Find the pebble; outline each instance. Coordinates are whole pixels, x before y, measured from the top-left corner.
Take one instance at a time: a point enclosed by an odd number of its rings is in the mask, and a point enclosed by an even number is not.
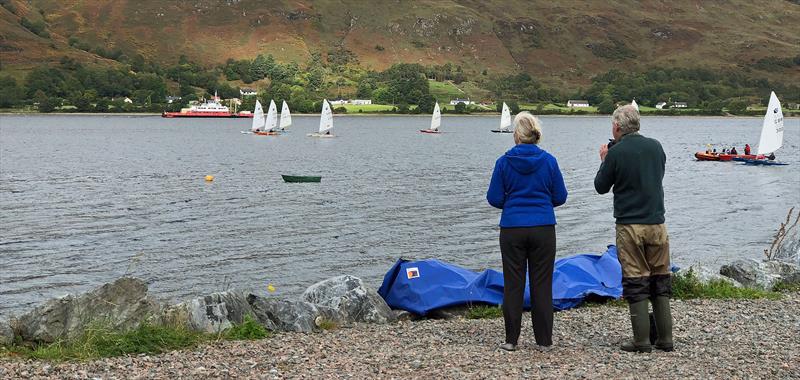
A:
[[[509,353],[497,349],[504,336],[502,319],[470,320],[459,317],[448,320],[422,320],[383,325],[360,324],[356,327],[333,330],[326,334],[279,333],[265,340],[237,342],[223,341],[188,350],[156,355],[145,355],[100,359],[95,361],[54,363],[0,356],[0,378],[56,378],[153,379],[195,378],[399,378],[479,379],[484,378],[766,378],[797,378],[800,370],[800,293],[790,293],[780,300],[698,300],[673,302],[674,332],[676,351],[670,353],[632,354],[619,351],[618,344],[630,337],[630,323],[626,308],[610,306],[588,307],[556,313],[554,327],[554,346],[546,351],[538,350],[533,338],[529,315],[525,315],[518,351]]]

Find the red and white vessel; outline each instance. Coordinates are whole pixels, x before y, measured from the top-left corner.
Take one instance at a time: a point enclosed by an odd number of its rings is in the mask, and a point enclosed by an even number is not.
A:
[[[230,112],[229,107],[225,106],[220,103],[220,99],[215,93],[214,97],[210,100],[198,105],[194,105],[189,108],[185,108],[178,112],[163,112],[162,117],[170,118],[181,117],[194,117],[217,118],[252,118],[253,114],[248,111],[243,111],[236,113]]]

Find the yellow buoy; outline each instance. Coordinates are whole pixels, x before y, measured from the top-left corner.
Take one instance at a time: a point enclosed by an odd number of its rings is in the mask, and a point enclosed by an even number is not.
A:
[[[268,284],[267,288],[268,292],[272,293],[275,292],[275,288],[272,284]]]
[[[210,182],[214,180],[215,177],[211,175],[206,175],[205,177],[205,181],[206,181]]]

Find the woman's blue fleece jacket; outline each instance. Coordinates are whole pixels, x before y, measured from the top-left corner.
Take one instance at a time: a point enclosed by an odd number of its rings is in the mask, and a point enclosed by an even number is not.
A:
[[[552,155],[533,144],[518,144],[503,155],[496,162],[487,194],[487,200],[493,207],[503,209],[499,227],[528,227],[552,225],[556,224],[554,208],[565,203],[567,198],[567,191],[557,161]]]

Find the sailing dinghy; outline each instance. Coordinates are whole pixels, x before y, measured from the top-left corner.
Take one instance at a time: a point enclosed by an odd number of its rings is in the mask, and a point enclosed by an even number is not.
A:
[[[511,123],[510,109],[504,101],[502,107],[502,112],[500,121],[500,125],[499,129],[494,129],[490,131],[497,133],[513,133],[513,130],[510,129]]]
[[[771,93],[770,98],[763,122],[762,129],[757,152],[757,158],[746,158],[738,160],[751,165],[789,165],[786,163],[778,162],[774,161],[774,152],[781,148],[783,143],[784,120],[781,105],[774,91]],[[766,155],[772,155],[773,160],[767,159]]]
[[[436,134],[441,133],[439,129],[441,122],[441,113],[440,108],[437,101],[434,108],[431,121],[431,127],[428,129],[419,130],[423,133]]]
[[[266,116],[265,123],[262,131],[253,132],[258,135],[277,135],[276,129],[277,127],[277,113],[276,106],[273,99],[271,100],[267,115]]]
[[[317,133],[306,134],[307,136],[314,137],[323,137],[321,138],[335,137],[333,134],[333,115],[329,104],[325,98],[323,104],[320,120],[319,129]]]
[[[288,105],[284,99],[282,106],[280,117],[279,129],[281,132],[285,132],[286,128],[290,126],[292,122],[290,111]]]
[[[256,100],[255,108],[253,113],[253,117],[251,125],[251,131],[241,131],[241,133],[247,134],[256,133],[263,130],[265,123],[265,117],[262,106],[260,101]]]

